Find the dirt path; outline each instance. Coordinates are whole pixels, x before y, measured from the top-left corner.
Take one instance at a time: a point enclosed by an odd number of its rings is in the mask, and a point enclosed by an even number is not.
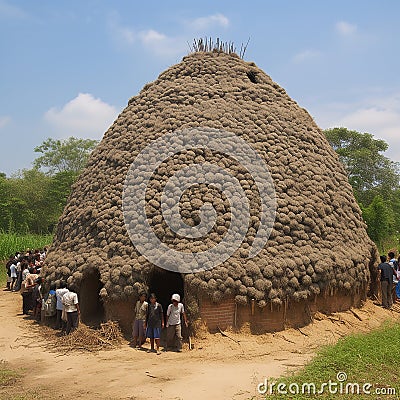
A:
[[[175,353],[150,354],[132,349],[126,342],[119,349],[94,353],[73,353],[62,355],[46,350],[46,343],[37,333],[34,322],[20,315],[22,297],[18,294],[0,291],[0,359],[9,363],[12,368],[23,368],[28,373],[21,383],[24,390],[33,392],[39,390],[42,398],[61,388],[63,394],[60,398],[97,399],[183,399],[198,400],[206,398],[243,400],[257,397],[257,385],[267,377],[278,377],[303,365],[314,355],[316,349],[323,344],[334,343],[341,337],[353,332],[365,332],[380,325],[384,320],[399,318],[400,307],[395,311],[387,311],[368,301],[364,307],[356,312],[361,321],[351,312],[338,313],[331,316],[317,315],[314,323],[299,330],[291,329],[281,333],[252,336],[245,333],[237,334],[229,332],[230,339],[219,334],[213,335],[207,334],[195,339],[195,350]],[[8,398],[7,390],[3,388],[0,392],[0,398]]]

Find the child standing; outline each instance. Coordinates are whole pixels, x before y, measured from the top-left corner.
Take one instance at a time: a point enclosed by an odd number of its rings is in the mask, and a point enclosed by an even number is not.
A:
[[[151,348],[149,351],[154,351],[154,341],[156,344],[157,354],[160,354],[160,342],[161,330],[164,326],[164,319],[162,306],[157,301],[156,294],[152,293],[149,298],[150,303],[148,305],[146,319],[145,323],[146,333],[146,337],[150,338]]]
[[[146,297],[146,293],[140,293],[139,299],[136,303],[135,310],[135,318],[133,328],[133,346],[140,348],[145,341],[145,332],[144,327],[145,325],[148,306],[148,302],[145,301]]]

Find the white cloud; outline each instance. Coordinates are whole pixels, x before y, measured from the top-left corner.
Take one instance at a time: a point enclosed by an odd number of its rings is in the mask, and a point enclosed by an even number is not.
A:
[[[229,19],[224,15],[220,13],[216,13],[218,14],[215,14],[203,17],[200,17],[190,21],[187,23],[189,27],[197,31],[200,31],[216,27],[221,27],[225,28],[229,26]]]
[[[170,37],[164,34],[152,29],[138,32],[138,37],[141,44],[146,50],[158,56],[164,57],[175,56],[183,53],[187,48],[187,44],[182,37]]]
[[[108,25],[110,32],[118,46],[122,46],[130,48],[137,45],[141,46],[146,50],[155,55],[163,57],[175,56],[182,53],[187,47],[186,41],[180,37],[171,37],[154,29],[136,30],[130,27],[122,25],[118,14],[114,13],[109,17]]]
[[[150,44],[162,42],[166,40],[167,36],[154,30],[151,29],[149,30],[139,32],[139,36],[141,40],[144,44]]]
[[[9,19],[24,19],[28,17],[28,15],[20,8],[14,5],[12,5],[6,2],[7,1],[0,0],[0,18]]]
[[[144,49],[157,56],[166,57],[176,56],[188,51],[187,39],[187,35],[174,36],[170,36],[157,30],[152,28],[141,30],[137,30],[132,27],[126,26],[121,23],[119,14],[115,12],[109,15],[108,27],[111,34],[118,46],[124,46],[129,48],[138,45],[142,46]],[[191,36],[195,32],[216,27],[223,27],[225,28],[229,26],[229,19],[221,13],[211,15],[197,18],[191,20],[181,21]]]
[[[395,161],[400,161],[400,92],[366,98],[356,103],[339,103],[326,105],[325,110],[320,107],[315,116],[317,121],[323,128],[338,127],[343,126],[349,129],[358,131],[372,133],[374,137],[384,139],[389,145],[389,151],[388,156]]]
[[[11,120],[12,119],[8,116],[0,116],[0,129],[4,128],[7,124],[8,125]]]
[[[357,109],[344,116],[341,120],[341,125],[363,132],[367,132],[373,134],[375,137],[383,139],[389,144],[389,156],[397,161],[400,161],[400,95],[384,99],[378,99],[374,105],[367,105]]]
[[[309,49],[298,53],[292,58],[292,60],[295,64],[299,64],[305,62],[317,59],[322,54],[318,51],[310,49]]]
[[[88,93],[79,93],[77,97],[65,104],[61,109],[54,107],[48,110],[44,115],[44,119],[52,128],[56,130],[55,134],[58,136],[77,136],[87,138],[100,138],[118,115],[116,108],[108,104]]]
[[[351,36],[357,32],[357,26],[353,24],[349,23],[345,21],[340,21],[335,24],[335,29],[338,34],[346,37]]]

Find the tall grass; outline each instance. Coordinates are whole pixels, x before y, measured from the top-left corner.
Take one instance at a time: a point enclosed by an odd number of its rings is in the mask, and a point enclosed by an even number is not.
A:
[[[38,249],[42,248],[51,244],[52,240],[52,235],[24,234],[26,235],[16,234],[0,233],[0,260],[5,260],[12,254],[18,251],[24,251],[28,249]]]
[[[24,234],[16,234],[0,233],[0,261],[3,265],[10,255],[18,251],[25,251],[28,249],[39,249],[51,244],[52,240],[52,235]],[[6,274],[4,266],[0,266],[0,283],[3,284],[6,280]]]

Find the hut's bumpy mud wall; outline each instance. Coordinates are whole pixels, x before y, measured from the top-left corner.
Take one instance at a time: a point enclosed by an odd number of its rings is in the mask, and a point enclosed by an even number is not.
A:
[[[130,299],[142,289],[147,289],[148,277],[154,267],[133,248],[126,231],[122,210],[122,191],[128,168],[141,150],[161,135],[186,128],[204,126],[233,132],[253,146],[266,162],[275,184],[277,203],[276,222],[265,248],[253,259],[244,258],[241,250],[249,248],[259,223],[259,207],[258,192],[250,175],[232,160],[223,155],[197,149],[173,156],[157,169],[147,193],[147,216],[158,237],[170,246],[181,251],[203,251],[219,242],[229,226],[229,204],[215,189],[200,185],[187,192],[181,201],[181,216],[189,224],[197,224],[198,211],[204,201],[211,201],[217,211],[216,225],[208,235],[200,240],[179,238],[168,228],[163,220],[160,206],[161,192],[169,176],[181,167],[206,161],[217,163],[238,178],[249,197],[251,207],[250,226],[242,246],[229,260],[209,271],[185,275],[186,291],[195,297],[205,297],[216,303],[232,296],[240,307],[255,299],[257,308],[312,299],[320,295],[332,295],[337,291],[350,296],[367,291],[370,274],[369,269],[377,259],[376,248],[367,235],[365,225],[342,166],[320,130],[306,111],[298,106],[276,83],[253,63],[248,63],[235,56],[222,53],[194,53],[161,74],[156,81],[145,86],[138,96],[131,99],[91,156],[88,165],[74,186],[72,194],[61,218],[43,271],[50,282],[63,278],[79,285],[86,275],[98,269],[103,287],[100,293],[106,302]]]

